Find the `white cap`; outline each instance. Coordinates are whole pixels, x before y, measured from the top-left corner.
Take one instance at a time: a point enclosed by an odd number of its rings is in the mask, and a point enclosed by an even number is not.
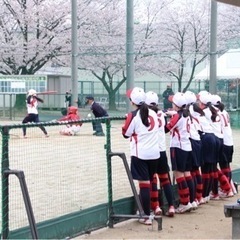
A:
[[[28,96],[33,96],[37,94],[36,90],[32,89],[31,88],[28,92]]]
[[[158,105],[158,101],[159,101],[158,95],[154,92],[152,91],[148,91],[146,94],[146,98],[145,103],[150,106]]]
[[[146,98],[146,95],[143,89],[138,87],[134,87],[132,90],[128,90],[127,92],[127,96],[130,98],[133,103],[137,105],[141,105],[145,102]]]
[[[187,102],[187,104],[195,103],[197,99],[196,95],[194,95],[196,94],[190,91],[186,91],[185,93],[185,97]]]
[[[205,90],[203,90],[199,92],[198,95],[209,94],[209,92]]]
[[[187,101],[185,97],[184,93],[178,92],[173,95],[169,96],[168,100],[171,102],[173,102],[176,106],[181,107],[182,107],[187,104]]]
[[[214,105],[218,105],[221,101],[221,97],[218,95],[212,95],[211,98],[211,103]]]
[[[197,97],[200,101],[201,102],[204,104],[208,104],[206,103],[211,102],[212,98],[212,95],[208,92],[204,90],[205,91],[200,91],[197,96]]]

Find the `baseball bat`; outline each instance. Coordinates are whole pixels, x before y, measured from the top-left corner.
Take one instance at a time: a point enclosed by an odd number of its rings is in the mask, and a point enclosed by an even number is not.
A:
[[[41,95],[54,94],[58,92],[56,91],[45,91],[43,92],[38,92],[37,94]]]

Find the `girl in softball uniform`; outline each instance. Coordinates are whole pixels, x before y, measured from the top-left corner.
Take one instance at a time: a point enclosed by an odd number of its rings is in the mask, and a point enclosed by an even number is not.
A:
[[[72,136],[73,136],[80,132],[80,129],[82,125],[82,123],[75,123],[71,124],[70,122],[66,125],[66,128],[62,129],[60,132],[61,135]],[[58,120],[59,122],[63,121],[75,121],[80,120],[80,116],[78,114],[78,108],[74,106],[70,106],[69,108],[68,106],[68,113],[67,115],[63,117]]]
[[[194,191],[194,186],[191,174],[191,153],[192,149],[191,147],[191,143],[189,139],[190,135],[189,130],[190,117],[189,116],[189,111],[185,109],[186,104],[186,100],[183,93],[178,92],[168,99],[173,103],[173,108],[177,113],[172,116],[172,117],[165,127],[165,131],[166,133],[170,131],[171,136],[170,147],[170,152],[172,167],[177,184],[180,201],[178,208],[176,209],[176,213],[184,213],[192,210],[192,205],[190,202],[190,192]]]
[[[198,119],[193,116],[193,105],[196,101],[197,100],[196,96],[193,92],[189,91],[185,91],[185,97],[187,101],[187,109],[189,110],[190,114],[190,121],[189,128],[190,138],[192,149],[191,155],[192,167],[191,173],[194,183],[194,191],[190,196],[190,201],[193,207],[193,209],[197,209],[198,205],[202,202],[202,192],[203,186],[202,181],[202,177],[200,169],[201,163],[201,150],[202,146],[200,136],[199,134],[200,126]]]
[[[127,114],[124,126],[122,128],[122,135],[126,138],[130,138],[131,160],[131,171],[133,179],[138,180],[140,192],[140,197],[143,209],[146,215],[146,219],[140,219],[139,222],[148,225],[152,225],[152,220],[149,218],[150,214],[150,192],[151,186],[150,182],[153,181],[153,176],[156,172],[157,160],[160,156],[159,149],[159,138],[158,131],[159,127],[157,115],[153,110],[149,109],[145,103],[146,97],[145,93],[142,88],[135,87],[132,91],[128,91],[127,95],[129,98],[135,110]]]
[[[24,118],[22,122],[23,124],[32,122],[35,123],[39,123],[38,106],[38,102],[44,103],[43,102],[43,100],[41,98],[37,97],[37,93],[36,90],[32,89],[30,89],[27,94],[26,104],[27,110],[27,116]],[[49,137],[47,132],[44,126],[39,126],[39,127],[42,131],[44,133],[45,137]],[[26,138],[27,138],[26,133],[26,127],[23,127],[23,137]]]
[[[157,166],[157,171],[153,178],[151,196],[151,205],[152,209],[155,209],[155,213],[156,215],[156,210],[161,211],[159,207],[160,205],[158,199],[157,177],[159,179],[160,185],[163,190],[169,206],[167,213],[166,211],[166,216],[173,217],[175,213],[174,203],[174,199],[173,195],[172,186],[169,173],[170,169],[168,163],[168,161],[166,151],[166,147],[165,130],[164,128],[166,124],[166,115],[163,111],[158,109],[158,95],[154,92],[150,91],[146,93],[146,103],[149,107],[149,108],[153,110],[157,113],[159,124],[159,140],[160,158],[158,159]]]
[[[218,188],[218,184],[220,181],[220,185],[224,190],[229,191],[231,188],[226,177],[224,175],[217,167],[219,160],[222,155],[223,143],[223,136],[221,128],[221,121],[220,117],[216,108],[212,106],[211,101],[212,103],[212,95],[209,93],[204,91],[199,93],[200,106],[204,112],[205,115],[212,129],[215,139],[215,147],[212,151],[214,155],[210,161],[211,161],[210,166],[210,189],[211,191],[209,193],[210,199],[215,200],[219,200]]]
[[[230,163],[232,162],[233,152],[234,152],[233,143],[232,131],[230,122],[230,118],[228,112],[224,109],[225,107],[223,103],[221,102],[221,98],[217,95],[212,95],[212,104],[219,110],[218,113],[220,115],[221,121],[221,128],[223,135],[223,140],[222,153],[220,156],[219,160],[219,164],[221,171],[224,176],[226,176],[230,186],[231,186],[231,172]],[[220,189],[219,194],[220,197],[223,198],[227,197],[231,197],[234,195],[232,189],[230,188],[223,185]]]
[[[200,133],[202,145],[202,164],[201,168],[203,185],[203,202],[201,203],[207,203],[210,199],[210,193],[212,189],[213,183],[213,178],[214,166],[216,165],[217,159],[217,154],[216,150],[217,146],[216,139],[213,128],[211,123],[206,116],[206,114],[211,115],[210,109],[206,105],[209,104],[211,100],[211,95],[207,92],[203,91],[198,94],[198,99],[197,104],[194,104],[193,107],[194,111],[194,115],[198,120],[200,124],[201,128]]]

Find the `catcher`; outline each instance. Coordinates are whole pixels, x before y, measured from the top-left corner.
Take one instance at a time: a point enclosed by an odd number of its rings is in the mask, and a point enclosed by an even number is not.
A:
[[[27,94],[26,104],[27,110],[27,115],[23,120],[22,122],[23,124],[33,122],[33,123],[37,123],[40,122],[39,119],[38,111],[37,106],[38,108],[38,102],[44,103],[43,102],[43,100],[41,98],[37,97],[37,93],[36,90],[32,89],[30,89]],[[45,135],[45,137],[49,137],[47,132],[44,126],[39,126],[39,127],[43,132]],[[23,127],[23,137],[26,138],[26,127]]]
[[[69,122],[66,126],[66,128],[62,129],[60,132],[61,135],[72,136],[76,135],[80,130],[80,128],[82,125],[82,123],[76,123],[70,124]],[[63,117],[58,120],[59,122],[66,121],[75,121],[80,120],[80,116],[78,114],[78,108],[74,106],[70,106],[69,108],[68,106],[68,111],[67,115]]]

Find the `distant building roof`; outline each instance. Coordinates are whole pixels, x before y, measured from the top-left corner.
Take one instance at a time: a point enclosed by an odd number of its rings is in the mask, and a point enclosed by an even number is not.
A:
[[[233,79],[240,78],[240,49],[231,49],[217,59],[217,79]],[[206,68],[199,72],[195,77],[196,80],[202,80],[209,79],[210,71],[210,67],[209,64]]]

